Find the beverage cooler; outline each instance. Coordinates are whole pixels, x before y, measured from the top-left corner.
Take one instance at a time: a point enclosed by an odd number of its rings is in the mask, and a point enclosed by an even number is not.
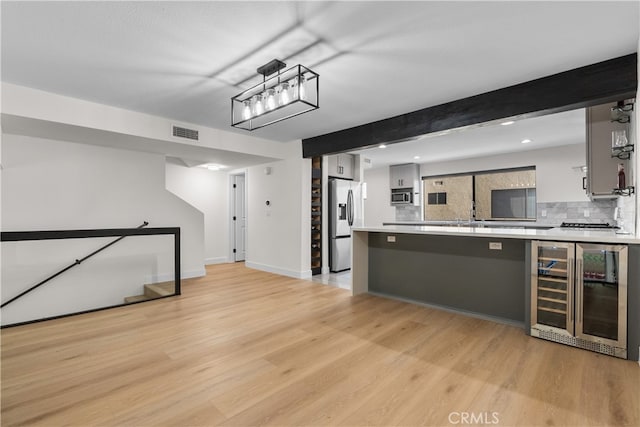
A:
[[[576,243],[533,241],[532,247],[531,316],[531,335],[537,337],[627,359],[627,268],[628,248],[623,245],[603,245]]]

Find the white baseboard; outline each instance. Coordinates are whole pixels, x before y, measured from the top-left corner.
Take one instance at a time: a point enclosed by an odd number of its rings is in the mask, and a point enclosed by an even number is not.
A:
[[[312,273],[311,270],[299,271],[290,270],[263,264],[246,261],[245,262],[246,267],[267,272],[300,279],[307,279],[312,277]]]
[[[300,272],[300,274],[299,278],[302,279],[311,279],[313,275],[311,269],[310,269],[308,270],[307,270]]]
[[[210,265],[226,263],[230,262],[228,258],[226,257],[216,257],[212,258],[205,258],[204,262],[206,266],[207,265]]]
[[[175,276],[173,273],[165,273],[167,274],[162,274],[150,276],[145,277],[145,284],[164,282],[170,281],[174,280]],[[181,279],[186,279],[198,277],[203,277],[207,274],[204,268],[196,270],[184,271],[181,272]]]

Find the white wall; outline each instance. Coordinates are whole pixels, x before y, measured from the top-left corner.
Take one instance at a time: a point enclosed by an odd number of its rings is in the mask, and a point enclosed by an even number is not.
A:
[[[146,220],[150,227],[181,227],[181,266],[183,278],[204,275],[203,214],[165,189],[165,158],[158,155],[22,136],[2,134],[2,170],[1,175],[2,231],[114,228],[129,228],[137,226]],[[164,244],[172,239],[155,245],[161,253],[157,256],[149,254],[152,259],[143,278],[135,280],[136,291],[122,295],[118,286],[87,282],[86,277],[78,288],[85,292],[91,291],[87,298],[104,300],[106,305],[122,303],[124,297],[142,290],[142,280],[170,280],[173,272],[172,246]],[[50,289],[43,293],[46,298],[28,309],[43,313],[62,302],[81,302],[73,293],[54,291]],[[3,243],[3,300],[7,292],[16,293],[5,273],[10,266],[5,263],[11,260],[22,262],[29,257],[19,256],[25,249],[8,253]],[[128,246],[139,244],[141,237],[131,237],[113,247],[117,258],[128,260],[137,252]],[[44,264],[58,264],[60,252],[73,252],[77,258],[86,255],[85,250],[53,249],[42,252]],[[120,269],[117,263],[102,267],[104,271]],[[3,322],[10,313],[6,310],[14,305],[3,308]],[[16,274],[28,272],[29,268],[13,269]],[[96,257],[109,257],[110,250]],[[103,277],[98,277],[91,282],[99,282]],[[22,316],[28,308],[21,307]],[[22,282],[14,285],[23,287]],[[101,265],[99,260],[93,265]]]
[[[390,205],[389,167],[379,167],[381,168],[364,169],[364,181],[367,186],[367,199],[364,200],[364,226],[381,226],[383,222],[390,222],[395,221],[395,208]]]
[[[230,237],[229,228],[229,178],[227,173],[222,171],[212,171],[197,167],[187,167],[167,162],[166,167],[166,188],[170,191],[202,212],[204,216],[204,264],[211,264],[229,262],[228,250]]]
[[[3,120],[10,124],[12,133],[56,140],[103,146],[118,145],[122,148],[159,152],[169,145],[195,147],[196,151],[204,147],[265,158],[288,159],[283,170],[278,161],[277,184],[273,187],[274,199],[282,198],[273,209],[275,218],[267,232],[261,229],[262,223],[257,219],[256,233],[252,236],[251,221],[248,228],[248,263],[252,261],[250,251],[254,253],[254,265],[296,276],[304,276],[309,268],[309,226],[304,224],[309,221],[310,167],[307,161],[301,160],[301,141],[282,143],[258,138],[254,136],[184,123],[175,123],[171,120],[6,83],[1,83]],[[205,228],[197,237],[202,253],[198,258],[200,270],[203,258],[210,262],[220,262],[229,257],[229,195],[222,177],[206,177],[197,170],[168,166],[166,170],[168,187],[186,201],[200,210],[199,216],[204,216]],[[171,124],[187,125],[200,131],[200,141],[192,142],[170,137]],[[260,195],[273,181],[261,179],[247,181],[248,205],[257,206],[258,202],[251,203],[252,194],[262,203],[265,199]],[[84,197],[70,196],[67,201],[81,213],[87,201]],[[54,183],[65,179],[64,173],[59,177],[60,170],[54,167],[50,172]],[[164,164],[163,157],[138,153],[130,155],[156,159]],[[286,204],[286,221],[280,222],[279,209]],[[105,193],[116,191],[116,185],[102,188]],[[72,214],[69,219],[75,229],[80,226]],[[274,241],[277,246],[280,256],[273,256]],[[41,228],[41,224],[32,224],[28,220],[24,224]],[[135,147],[128,147],[128,141],[135,142]],[[206,197],[206,193],[214,193],[211,199]],[[275,241],[272,236],[285,237]],[[144,166],[138,173],[144,176]],[[306,188],[303,203],[302,188]],[[223,238],[210,238],[214,234]],[[261,159],[252,156],[254,162]],[[253,168],[262,171],[262,166]],[[183,203],[187,209],[195,210]]]
[[[242,171],[246,173],[247,209],[247,243],[245,264],[249,267],[294,277],[310,277],[310,160],[297,158],[247,168]],[[166,180],[168,189],[204,213],[205,263],[230,262],[228,251],[231,236],[229,217],[229,174],[225,172],[214,172],[199,168],[190,168],[168,163]],[[270,175],[265,174],[265,168],[270,168]],[[265,206],[268,199],[271,206]]]
[[[2,113],[40,121],[58,123],[78,127],[80,132],[86,129],[112,132],[116,135],[128,135],[145,138],[148,144],[158,143],[167,141],[179,145],[189,145],[250,154],[272,158],[285,158],[292,155],[294,146],[256,137],[246,133],[242,134],[181,122],[128,110],[78,99],[2,82]],[[172,123],[199,130],[199,142],[192,142],[184,139],[172,137],[170,131]],[[96,139],[101,138],[101,134],[96,132]],[[72,140],[70,135],[62,140]]]
[[[247,231],[248,235],[246,261],[248,267],[259,269],[289,276],[302,278],[311,276],[310,265],[310,215],[311,167],[309,159],[294,158],[248,168],[247,174]],[[270,174],[265,173],[265,168],[270,168]],[[270,202],[269,206],[266,205],[266,200]]]
[[[538,202],[554,202],[585,201],[589,200],[582,186],[582,173],[572,168],[586,164],[585,145],[577,144],[552,148],[466,159],[437,163],[429,163],[421,164],[420,171],[422,176],[467,172],[527,166],[536,166],[536,193]]]

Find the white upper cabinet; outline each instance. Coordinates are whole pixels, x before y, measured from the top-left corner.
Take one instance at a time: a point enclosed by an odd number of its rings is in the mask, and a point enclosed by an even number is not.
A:
[[[347,179],[354,179],[354,174],[355,162],[354,155],[350,154],[342,153],[328,156],[328,176],[333,177]]]
[[[410,164],[392,165],[391,164],[389,172],[390,180],[390,189],[410,188],[419,187],[420,178],[419,173],[419,165],[414,163],[408,163]]]

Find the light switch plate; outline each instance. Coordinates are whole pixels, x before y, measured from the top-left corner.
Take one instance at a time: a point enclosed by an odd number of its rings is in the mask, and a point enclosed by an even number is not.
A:
[[[396,236],[387,236],[387,242],[395,243],[396,241]]]
[[[492,250],[502,250],[502,243],[500,242],[490,242],[489,245],[489,249]]]

